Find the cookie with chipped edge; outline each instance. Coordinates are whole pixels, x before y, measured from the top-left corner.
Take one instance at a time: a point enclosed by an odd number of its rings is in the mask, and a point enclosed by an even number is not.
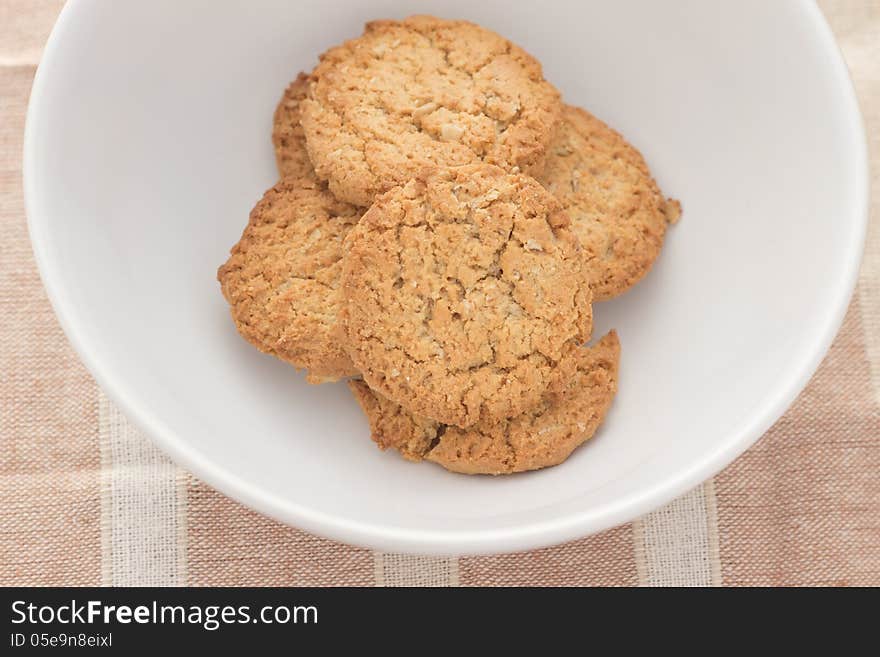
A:
[[[575,449],[592,437],[603,421],[617,391],[620,345],[616,334],[613,330],[591,347],[578,349],[576,372],[561,391],[545,394],[538,406],[514,418],[497,422],[481,422],[466,430],[415,415],[370,389],[363,380],[350,380],[349,386],[369,421],[372,438],[381,449],[395,448],[404,458],[413,461],[429,460],[457,473],[501,475],[553,466],[565,461]]]
[[[530,176],[509,173],[492,165],[480,164],[454,168],[426,170],[405,185],[380,195],[346,239],[342,276],[342,322],[348,354],[371,388],[417,414],[464,428],[481,420],[496,420],[519,415],[539,402],[544,391],[562,384],[573,370],[572,353],[589,338],[592,321],[589,282],[583,254],[558,201]]]
[[[319,176],[338,198],[367,207],[376,195],[410,179],[426,166],[456,166],[481,162],[494,163],[506,169],[528,171],[540,166],[562,108],[559,93],[544,77],[540,63],[517,46],[497,34],[472,23],[416,15],[401,21],[385,20],[368,23],[362,36],[325,51],[311,76],[307,98],[302,103],[302,122],[310,158]]]
[[[583,109],[566,104],[555,135],[548,149],[543,171],[535,175],[539,181],[558,198],[571,219],[572,227],[589,257],[594,301],[606,300],[622,294],[645,276],[660,253],[667,228],[680,218],[681,207],[678,201],[663,197],[642,155],[617,132]]]
[[[267,191],[251,212],[248,224],[226,263],[219,268],[217,276],[239,333],[261,351],[274,355],[298,368],[307,369],[307,379],[311,384],[332,381],[358,373],[340,343],[341,331],[338,325],[342,247],[344,238],[359,220],[362,210],[334,198],[324,185],[311,176],[285,178]]]

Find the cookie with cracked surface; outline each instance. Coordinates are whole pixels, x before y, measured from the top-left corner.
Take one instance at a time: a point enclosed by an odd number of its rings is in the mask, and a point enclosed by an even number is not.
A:
[[[337,323],[340,298],[340,277],[343,239],[360,218],[361,209],[335,199],[324,186],[312,177],[284,179],[268,190],[251,212],[248,224],[226,263],[219,268],[217,276],[224,296],[230,304],[232,317],[241,335],[260,350],[308,371],[307,380],[312,383],[331,381],[358,373],[338,341],[342,334]]]
[[[301,116],[301,104],[307,93],[309,76],[302,72],[289,84],[277,106],[273,118],[272,140],[275,151],[277,168],[281,177],[314,177],[315,173],[306,148],[305,136],[300,122]]]
[[[545,394],[538,406],[517,417],[497,422],[481,422],[467,429],[447,425],[411,414],[399,405],[374,392],[361,380],[351,380],[349,385],[370,423],[372,438],[381,449],[394,448],[405,458],[415,461],[427,460],[435,462],[452,471],[467,474],[506,474],[549,467],[561,463],[579,446],[592,437],[604,419],[617,390],[620,346],[616,333],[612,331],[591,347],[579,349],[576,357],[577,369],[562,391]]]
[[[573,368],[572,353],[589,338],[592,321],[589,280],[580,247],[559,202],[534,179],[523,174],[510,174],[495,166],[482,164],[426,171],[403,186],[380,195],[346,239],[342,276],[343,294],[342,323],[349,355],[371,388],[413,412],[449,424],[463,426],[515,416],[537,404],[545,390],[562,384]]]
[[[544,79],[540,63],[503,37],[474,24],[419,15],[401,21],[382,20],[368,23],[362,36],[327,51],[312,74],[308,97],[302,104],[302,121],[310,157],[319,176],[340,199],[367,207],[376,195],[410,179],[426,166],[454,166],[485,162],[527,171],[534,165],[539,167],[561,111],[559,92]]]
[[[660,191],[641,154],[618,133],[583,109],[566,105],[555,136],[548,150],[544,170],[537,176],[538,180],[558,198],[571,218],[573,228],[590,260],[593,301],[608,300],[628,290],[648,272],[661,250],[667,227],[679,219],[682,208],[678,201],[665,198]]]

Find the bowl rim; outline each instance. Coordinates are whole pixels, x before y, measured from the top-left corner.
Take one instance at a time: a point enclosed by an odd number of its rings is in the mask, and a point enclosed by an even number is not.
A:
[[[123,410],[126,416],[173,460],[216,489],[259,512],[314,534],[347,543],[388,551],[442,555],[490,554],[538,548],[576,539],[629,522],[675,499],[719,472],[759,439],[785,411],[807,384],[829,348],[842,323],[858,278],[869,218],[869,162],[865,129],[851,76],[830,27],[816,3],[799,4],[817,47],[826,52],[846,116],[847,129],[856,147],[856,179],[852,181],[857,215],[851,219],[854,226],[847,248],[851,256],[834,286],[834,302],[810,347],[783,378],[774,395],[768,398],[745,426],[722,441],[709,454],[657,484],[592,510],[573,513],[556,519],[492,530],[416,530],[381,524],[357,522],[315,510],[266,491],[196,452],[151,411],[140,403],[121,375],[110,368],[102,359],[65,292],[63,275],[49,254],[48,222],[35,188],[36,170],[34,144],[52,64],[83,0],[70,0],[63,8],[49,38],[34,79],[26,117],[22,169],[26,216],[34,255],[45,290],[61,326],[71,344],[104,393]]]

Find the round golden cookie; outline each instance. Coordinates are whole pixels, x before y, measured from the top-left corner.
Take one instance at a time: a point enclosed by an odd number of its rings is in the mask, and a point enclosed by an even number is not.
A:
[[[343,300],[342,319],[349,355],[371,388],[413,412],[449,424],[463,426],[515,416],[537,404],[545,390],[560,384],[573,367],[572,354],[589,337],[592,319],[588,278],[581,249],[557,200],[534,179],[522,174],[510,174],[495,166],[482,164],[426,171],[408,183],[379,196],[347,238],[343,272]]]
[[[484,162],[525,171],[541,161],[562,108],[558,91],[543,78],[541,66],[534,58],[502,37],[473,23],[418,16],[401,21],[377,21],[366,24],[364,35],[325,52],[311,77],[308,99],[302,102],[302,121],[310,157],[317,172],[337,197],[361,206],[369,206],[376,195],[412,178],[426,165],[453,166]]]
[[[272,139],[275,151],[277,168],[281,177],[314,177],[315,173],[306,149],[305,136],[300,122],[301,114],[301,104],[306,96],[309,78],[307,74],[301,73],[286,89],[276,108],[273,119]]]
[[[242,336],[263,352],[270,353],[300,368],[308,369],[308,381],[316,384],[358,373],[338,341],[342,334],[337,325],[340,296],[340,276],[343,239],[360,218],[361,210],[344,202],[337,201],[321,183],[307,176],[284,179],[268,190],[251,212],[248,224],[226,263],[219,268],[217,276],[237,327]]]
[[[573,228],[590,259],[593,299],[599,301],[613,298],[630,288],[646,274],[659,254],[668,225],[677,221],[681,212],[679,201],[663,198],[641,154],[618,133],[583,109],[566,105],[555,136],[548,150],[544,170],[537,175],[539,181],[559,199],[571,219]]]
[[[397,404],[374,392],[362,380],[351,380],[349,385],[369,421],[373,439],[381,449],[394,448],[405,458],[415,461],[426,459],[435,462],[452,471],[467,474],[506,474],[549,467],[561,463],[579,446],[594,435],[611,404],[617,390],[619,353],[620,349],[617,336],[612,330],[593,347],[579,349],[577,355],[577,372],[567,381],[565,390],[545,394],[538,406],[514,418],[497,422],[481,422],[467,429],[447,425],[411,414]]]

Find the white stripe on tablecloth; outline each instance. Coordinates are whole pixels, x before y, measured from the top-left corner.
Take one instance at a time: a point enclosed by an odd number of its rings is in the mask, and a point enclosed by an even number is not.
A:
[[[876,399],[880,402],[880,225],[870,227],[869,239],[877,244],[870,244],[864,255],[861,277],[858,284],[857,291],[861,321],[871,378]]]
[[[401,586],[446,587],[459,585],[459,570],[458,557],[435,557],[376,552],[374,556],[375,570],[375,586]]]
[[[874,175],[872,183],[872,194],[871,221],[867,230],[866,244],[857,289],[857,293],[871,377],[876,398],[880,401],[880,176]],[[866,114],[865,117],[870,151],[874,162],[880,162],[880,119]],[[880,85],[876,85],[873,106],[880,104]],[[844,46],[849,60],[851,51]],[[857,76],[857,68],[853,66],[853,75]],[[861,80],[856,76],[857,85]]]
[[[636,562],[640,586],[715,586],[721,583],[715,491],[713,479],[705,483],[660,509],[644,516],[633,523]]]
[[[99,395],[99,425],[102,469],[101,512],[102,530],[102,583],[108,586],[171,586],[186,584],[186,500],[183,474],[172,462],[135,429],[101,391]]]

